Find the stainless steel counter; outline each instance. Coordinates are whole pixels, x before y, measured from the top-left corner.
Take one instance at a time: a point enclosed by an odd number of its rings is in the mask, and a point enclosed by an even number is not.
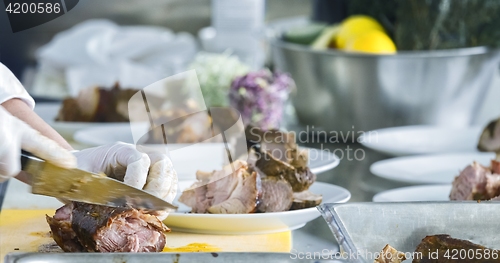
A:
[[[351,192],[352,196],[349,202],[371,202],[373,196],[379,192],[394,188],[409,186],[409,184],[395,182],[380,178],[370,173],[369,168],[371,164],[377,161],[391,157],[366,148],[359,144],[327,143],[303,143],[302,145],[307,147],[320,148],[336,153],[339,158],[342,152],[345,156],[340,162],[339,166],[329,171],[319,174],[317,180],[323,182],[339,185],[347,189]],[[305,252],[317,252],[321,253],[325,249],[331,250],[339,247],[325,221],[320,217],[310,222],[304,227],[293,232],[293,248],[292,253]],[[356,151],[358,159],[352,156]],[[360,158],[363,151],[365,158]],[[346,155],[350,152],[350,156]]]
[[[340,162],[339,166],[329,171],[317,175],[317,181],[339,185],[349,190],[352,195],[350,202],[370,202],[374,194],[388,189],[406,186],[409,185],[390,181],[374,176],[369,172],[369,168],[372,163],[390,157],[371,150],[364,147],[359,144],[328,143],[319,143],[299,143],[303,146],[317,148],[331,151],[343,158]],[[293,231],[292,235],[293,241],[293,247],[290,255],[284,254],[276,255],[276,262],[301,262],[300,258],[293,258],[299,256],[300,252],[303,257],[308,253],[319,253],[322,255],[334,253],[338,251],[338,246],[328,226],[323,218],[320,217],[306,224],[303,228]],[[249,254],[244,254],[243,258],[244,262],[249,262]],[[216,262],[223,262],[223,256]],[[317,258],[309,262],[318,262]],[[352,156],[356,152],[357,159]],[[275,263],[274,256],[273,260],[269,259]]]

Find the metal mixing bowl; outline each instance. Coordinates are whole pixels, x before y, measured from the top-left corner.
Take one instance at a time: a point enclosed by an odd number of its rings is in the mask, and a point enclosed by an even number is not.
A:
[[[394,126],[427,124],[460,127],[470,126],[478,115],[486,95],[492,83],[493,77],[497,74],[500,52],[484,47],[477,47],[451,50],[399,52],[395,55],[380,55],[353,53],[331,50],[319,51],[313,50],[307,46],[289,43],[282,40],[279,32],[270,40],[273,63],[278,71],[289,72],[296,82],[297,90],[292,99],[299,120],[302,124],[313,126],[317,130],[322,129],[330,132],[367,131],[375,129]]]

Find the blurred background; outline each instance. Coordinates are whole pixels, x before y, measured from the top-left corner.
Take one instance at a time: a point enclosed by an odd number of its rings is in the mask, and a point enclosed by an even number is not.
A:
[[[120,141],[134,143],[129,124],[133,113],[128,102],[138,90],[168,77],[168,86],[174,90],[194,85],[189,79],[179,79],[176,74],[194,69],[204,99],[195,103],[187,99],[183,105],[159,105],[155,121],[178,119],[178,127],[169,135],[176,144],[193,144],[210,137],[210,123],[204,115],[194,123],[180,117],[212,107],[231,106],[239,111],[244,125],[257,127],[264,131],[278,129],[297,132],[298,145],[339,157],[319,162],[320,181],[343,186],[352,193],[351,201],[448,201],[452,182],[460,169],[478,160],[486,167],[495,156],[490,153],[479,153],[477,145],[481,134],[500,136],[500,125],[485,127],[500,116],[500,1],[496,0],[252,0],[80,0],[78,5],[61,17],[36,27],[12,34],[6,12],[0,12],[0,61],[13,71],[37,102],[35,111],[78,149]],[[311,241],[320,236],[331,243],[333,239],[325,224],[317,221],[297,233],[312,233]],[[193,177],[193,155],[185,155],[177,169]],[[445,188],[412,188],[415,192],[404,189],[381,196],[385,191],[401,187],[416,187],[416,185],[445,184]],[[152,133],[146,143],[159,144],[165,136]],[[200,153],[202,159],[215,150]],[[395,156],[422,158],[402,160]],[[438,157],[434,154],[453,154]]]
[[[317,129],[345,131],[352,130],[366,131],[383,127],[424,124],[460,127],[483,125],[500,114],[500,107],[494,100],[498,95],[498,67],[496,51],[490,49],[497,44],[497,32],[486,30],[499,22],[492,15],[498,6],[493,2],[465,1],[461,4],[446,5],[447,1],[431,1],[425,4],[414,1],[404,4],[397,1],[364,4],[360,1],[283,0],[251,1],[233,4],[228,1],[190,0],[144,1],[122,0],[100,1],[88,0],[79,2],[77,6],[65,15],[37,27],[12,34],[6,13],[0,11],[0,58],[15,74],[38,101],[59,100],[76,95],[83,89],[94,85],[109,88],[117,81],[128,88],[141,88],[158,79],[196,67],[200,72],[207,58],[199,54],[204,51],[235,57],[253,71],[265,68],[290,74],[296,86],[285,101],[283,118],[287,118],[290,125],[314,125]],[[324,40],[344,19],[357,14],[364,14],[378,21],[397,47],[398,54],[388,56],[383,54],[369,55],[340,51],[326,42],[327,51],[317,45],[321,31]],[[90,27],[82,30],[107,30],[111,27],[135,26],[137,30],[123,30],[122,38],[114,41],[115,59],[92,62],[103,67],[86,71],[78,67],[85,64],[86,56],[114,56],[84,49],[95,35],[69,36],[58,42],[53,38],[75,30],[77,25]],[[131,48],[141,55],[151,52],[147,58],[138,58],[131,64],[120,64]],[[484,11],[484,19],[474,19],[462,12],[475,9]],[[220,87],[219,91],[206,87],[204,97],[216,96],[230,87]],[[152,38],[161,32],[170,34],[168,42]],[[123,75],[130,71],[143,81],[126,80]],[[160,55],[154,51],[155,45],[165,45]],[[100,34],[101,41],[116,32]],[[97,21],[101,25],[89,25],[89,21]],[[488,46],[488,51],[477,48]],[[135,67],[140,59],[141,66]],[[152,29],[161,31],[145,32]]]

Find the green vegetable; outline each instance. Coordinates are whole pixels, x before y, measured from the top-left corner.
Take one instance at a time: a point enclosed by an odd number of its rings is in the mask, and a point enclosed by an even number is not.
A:
[[[228,96],[229,89],[233,80],[238,76],[242,76],[249,72],[250,68],[245,64],[241,62],[238,58],[227,53],[218,54],[214,53],[200,52],[188,68],[196,70],[196,72],[202,93],[207,107],[220,107],[229,105]]]
[[[308,45],[312,43],[321,33],[326,27],[326,24],[312,23],[314,24],[305,25],[292,28],[284,33],[284,40],[294,43],[299,44]]]

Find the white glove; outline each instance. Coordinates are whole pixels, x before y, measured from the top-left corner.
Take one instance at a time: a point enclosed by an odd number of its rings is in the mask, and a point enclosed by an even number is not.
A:
[[[118,142],[119,143],[110,144],[84,150],[74,153],[78,161],[78,168],[95,173],[103,172],[108,176],[124,182],[129,185],[136,188],[142,189],[152,194],[169,202],[173,201],[177,192],[177,175],[168,156],[162,153],[154,152],[143,153],[136,149],[135,145]],[[156,214],[160,220],[164,220],[168,215],[167,211],[161,211]]]
[[[0,183],[16,175],[21,171],[20,160],[21,149],[28,151],[36,156],[61,167],[68,168],[76,168],[76,157],[70,152],[62,147],[54,141],[42,135],[27,124],[19,119],[13,116],[0,105],[0,137],[2,141],[0,144]]]

